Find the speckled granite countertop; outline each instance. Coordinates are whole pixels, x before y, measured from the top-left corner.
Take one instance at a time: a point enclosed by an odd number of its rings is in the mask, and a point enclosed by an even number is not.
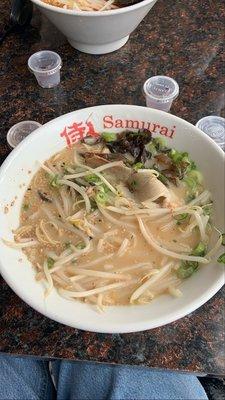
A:
[[[6,143],[6,134],[9,127],[18,121],[29,119],[44,123],[60,115],[83,107],[109,103],[123,103],[144,105],[141,89],[144,81],[151,75],[164,74],[174,77],[179,83],[181,92],[172,109],[173,113],[193,123],[202,117],[209,114],[224,115],[224,77],[222,70],[224,58],[223,50],[225,6],[223,0],[191,0],[187,1],[173,0],[159,0],[145,20],[131,36],[130,41],[118,52],[102,56],[93,56],[80,53],[71,48],[60,34],[42,17],[35,11],[31,25],[24,33],[10,35],[1,46],[0,73],[1,79],[0,90],[1,98],[0,161],[2,162],[10,151]],[[59,324],[44,317],[33,310],[19,299],[1,279],[0,298],[0,312],[1,316],[0,333],[0,351],[15,354],[66,358],[76,360],[86,360],[147,366],[151,367],[221,375],[225,373],[224,358],[224,289],[196,312],[170,325],[142,333],[105,335],[79,331]],[[33,77],[27,69],[27,58],[38,49],[55,49],[63,58],[62,81],[60,86],[51,90],[44,90],[38,87]],[[9,1],[2,0],[0,23],[3,26],[9,12]]]

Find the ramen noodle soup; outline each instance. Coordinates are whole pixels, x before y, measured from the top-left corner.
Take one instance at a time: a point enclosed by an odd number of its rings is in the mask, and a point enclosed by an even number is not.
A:
[[[132,5],[137,3],[141,1],[142,0],[42,0],[44,3],[52,5],[58,7],[70,10],[85,11],[102,11],[111,10],[115,9]]]
[[[221,233],[212,251],[208,249],[209,239],[213,229],[212,220],[212,203],[209,191],[205,188],[202,175],[187,153],[168,148],[160,137],[153,138],[148,130],[136,132],[124,131],[117,135],[113,133],[103,133],[96,143],[79,143],[56,154],[42,165],[33,178],[25,194],[21,211],[20,226],[14,233],[14,242],[3,241],[8,245],[17,248],[21,248],[35,268],[37,281],[42,281],[45,286],[45,296],[49,295],[55,286],[59,294],[67,299],[76,299],[96,305],[102,310],[107,305],[147,304],[158,295],[168,293],[174,297],[182,294],[179,288],[182,281],[194,275],[199,268],[210,262],[212,254],[222,243]]]

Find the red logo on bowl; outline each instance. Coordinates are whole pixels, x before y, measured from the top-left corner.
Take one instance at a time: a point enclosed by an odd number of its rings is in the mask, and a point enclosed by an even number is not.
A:
[[[60,134],[61,137],[65,138],[68,147],[71,147],[72,145],[89,136],[90,137],[98,138],[100,135],[95,130],[93,123],[90,121],[86,122],[74,122],[71,126],[65,127],[63,131]]]
[[[116,118],[112,115],[105,115],[103,118],[103,128],[105,129],[109,129],[116,128],[126,130],[126,129],[139,130],[146,129],[153,133],[159,134],[165,136],[169,138],[173,138],[175,134],[176,128],[176,126],[170,127],[165,126],[158,122],[154,122],[138,120],[128,119],[124,119]]]
[[[119,131],[128,129],[133,130],[138,130],[147,129],[153,134],[159,134],[165,136],[169,138],[173,138],[176,132],[176,126],[168,127],[156,122],[128,119],[124,119],[114,118],[113,115],[105,115],[102,120],[102,124],[103,128],[99,130],[110,129],[115,128],[121,130]],[[75,122],[70,126],[65,127],[60,134],[61,137],[65,139],[68,147],[72,147],[76,143],[83,140],[86,137],[92,137],[97,138],[101,135],[97,132],[95,130],[93,122],[86,120],[87,121]]]

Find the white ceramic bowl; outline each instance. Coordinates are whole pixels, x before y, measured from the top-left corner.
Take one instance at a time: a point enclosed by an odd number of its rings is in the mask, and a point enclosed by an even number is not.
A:
[[[18,226],[20,209],[24,193],[33,175],[39,168],[37,161],[44,161],[66,146],[65,138],[60,135],[64,128],[71,125],[75,122],[91,121],[97,131],[112,131],[119,132],[124,128],[149,126],[155,134],[168,133],[166,138],[168,146],[189,152],[191,156],[205,176],[206,185],[212,193],[215,211],[215,224],[224,232],[224,153],[211,139],[197,128],[185,121],[170,114],[160,111],[143,107],[123,105],[107,105],[84,109],[64,115],[44,125],[25,139],[17,148],[13,150],[0,169],[0,236],[10,240],[12,236],[12,230]],[[62,298],[54,290],[46,300],[44,298],[42,285],[34,280],[34,271],[22,251],[9,248],[0,241],[0,266],[3,277],[14,291],[26,302],[35,309],[54,320],[70,326],[86,330],[109,333],[138,331],[157,327],[174,321],[186,315],[199,307],[213,296],[222,286],[224,282],[224,267],[215,262],[203,267],[182,285],[183,296],[179,298],[173,298],[167,294],[155,299],[150,305],[112,307],[108,308],[106,313],[100,314],[89,305],[75,301],[69,301]],[[15,201],[14,207],[9,207],[9,212],[5,214],[4,207]],[[116,120],[119,127],[115,128]],[[221,253],[221,248],[215,258]]]
[[[93,54],[103,54],[115,51],[124,45],[127,41],[131,33],[139,24],[156,2],[158,0],[145,0],[135,5],[114,10],[94,12],[84,11],[68,10],[50,5],[45,3],[40,0],[31,0],[43,13],[67,38],[70,44],[75,48],[83,52]]]

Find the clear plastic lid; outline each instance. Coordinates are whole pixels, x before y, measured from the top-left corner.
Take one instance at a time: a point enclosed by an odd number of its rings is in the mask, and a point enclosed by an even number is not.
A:
[[[9,130],[7,134],[7,141],[9,145],[11,148],[15,148],[22,140],[35,130],[39,128],[41,124],[35,121],[22,121],[12,126]]]
[[[154,76],[148,79],[145,83],[143,87],[143,88],[145,95],[155,100],[160,103],[171,102],[178,96],[179,92],[179,86],[177,82],[173,79],[169,77],[165,76],[157,75],[159,76]]]
[[[198,121],[196,125],[199,129],[200,129],[215,141],[221,148],[225,149],[225,119],[221,117],[215,116],[206,116]]]

